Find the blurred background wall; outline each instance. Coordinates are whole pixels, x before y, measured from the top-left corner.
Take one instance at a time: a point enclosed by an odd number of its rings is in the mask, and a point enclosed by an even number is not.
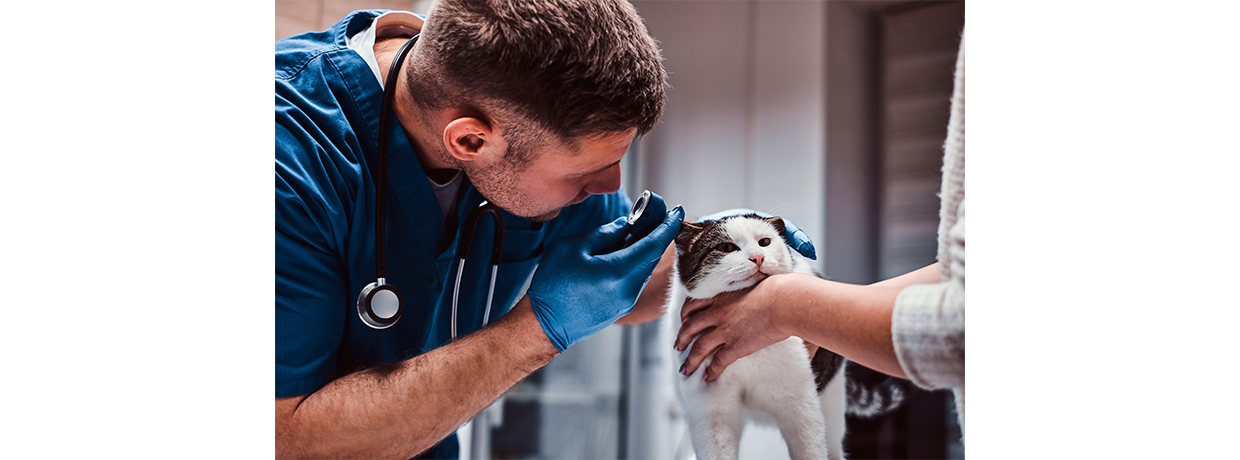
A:
[[[745,207],[778,214],[805,228],[818,249],[817,269],[827,278],[850,283],[871,283],[935,262],[940,172],[955,58],[965,17],[964,1],[633,0],[653,36],[660,42],[672,87],[662,123],[633,145],[623,164],[627,191],[654,190],[672,204],[683,204],[690,218],[729,208]],[[664,320],[638,326],[613,326],[574,347],[518,385],[488,414],[491,420],[470,431],[474,458],[688,458],[691,454],[672,389],[672,333]],[[846,448],[852,458],[964,458],[950,393],[917,391],[897,412],[875,420],[850,420]],[[275,38],[325,29],[350,11],[369,8],[404,9],[425,14],[429,0],[275,0]],[[742,442],[742,458],[788,458],[785,447],[774,428],[749,427]],[[877,376],[854,364],[849,378],[873,379]]]

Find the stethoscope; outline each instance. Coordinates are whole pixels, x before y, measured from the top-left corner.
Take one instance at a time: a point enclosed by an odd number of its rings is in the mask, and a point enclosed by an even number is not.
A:
[[[391,108],[399,68],[408,50],[420,37],[416,34],[399,49],[389,69],[382,100],[380,119],[380,132],[377,154],[376,198],[375,219],[376,281],[369,284],[360,292],[357,302],[357,309],[360,319],[368,326],[375,329],[386,329],[398,321],[403,310],[403,298],[395,287],[386,283],[385,271],[385,229],[386,161]],[[502,213],[499,207],[484,200],[481,204],[468,214],[458,243],[457,270],[452,299],[451,334],[452,341],[457,338],[457,317],[459,293],[465,263],[479,217],[483,214],[491,215],[496,227],[492,250],[492,264],[487,299],[481,326],[488,324],[502,250],[504,227]],[[627,218],[629,225],[633,224],[644,215],[651,198],[651,191],[645,190],[636,201]]]
[[[403,310],[403,298],[395,287],[386,283],[385,271],[385,225],[386,165],[391,106],[394,97],[398,71],[408,50],[420,37],[416,34],[399,49],[390,67],[383,93],[380,118],[380,132],[377,155],[375,226],[376,281],[366,286],[359,295],[357,303],[358,314],[363,323],[374,329],[385,329],[398,322]],[[451,333],[452,340],[457,339],[457,313],[461,279],[477,222],[482,214],[489,214],[493,219],[496,227],[492,250],[492,264],[487,297],[482,326],[488,324],[502,248],[504,227],[502,213],[499,207],[488,201],[484,201],[468,214],[457,249],[458,265],[452,300]]]

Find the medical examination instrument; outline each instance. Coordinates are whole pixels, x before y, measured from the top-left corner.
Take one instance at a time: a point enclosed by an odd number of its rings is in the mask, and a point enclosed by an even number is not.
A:
[[[375,211],[375,245],[376,281],[369,284],[360,292],[357,302],[358,315],[365,325],[375,329],[386,329],[398,321],[403,310],[403,299],[398,290],[386,282],[385,247],[385,218],[387,153],[392,103],[400,67],[409,49],[420,37],[416,34],[398,50],[389,69],[384,89],[381,107],[377,160]],[[504,226],[502,212],[497,205],[484,200],[479,206],[470,212],[466,219],[457,248],[458,255],[457,272],[453,290],[451,324],[450,330],[452,341],[457,338],[457,319],[460,286],[466,260],[479,217],[483,214],[491,215],[495,224],[495,235],[493,239],[491,272],[486,303],[481,326],[488,324],[502,250]],[[652,200],[652,193],[647,189],[638,197],[626,219],[630,226],[647,214],[646,210]]]
[[[377,153],[377,162],[375,212],[376,281],[366,286],[358,296],[357,309],[360,319],[367,325],[375,329],[386,329],[398,321],[402,312],[402,297],[395,287],[386,283],[385,272],[385,209],[387,153],[391,107],[394,98],[398,72],[408,50],[417,40],[420,35],[415,35],[399,49],[390,67],[384,88],[380,117],[380,132]]]
[[[638,198],[635,202],[627,218],[627,222],[631,225],[636,223],[638,219],[646,215],[646,210],[650,202],[652,193],[648,190],[645,190]]]
[[[366,286],[358,296],[357,309],[360,319],[368,326],[375,329],[386,329],[398,321],[403,310],[402,297],[395,287],[386,283],[385,246],[385,213],[387,152],[391,112],[399,68],[411,46],[416,42],[419,36],[415,35],[399,49],[392,63],[385,83],[380,116],[380,134],[377,152],[376,197],[375,221],[376,281]],[[479,206],[470,212],[465,222],[461,239],[458,244],[458,267],[452,301],[451,336],[454,341],[457,336],[457,317],[459,290],[465,262],[478,219],[483,214],[489,214],[494,219],[496,230],[493,242],[491,277],[482,326],[488,323],[503,242],[503,218],[500,208],[484,200]]]

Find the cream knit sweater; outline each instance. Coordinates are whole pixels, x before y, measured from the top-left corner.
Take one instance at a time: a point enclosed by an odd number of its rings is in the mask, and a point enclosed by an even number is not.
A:
[[[895,351],[903,370],[916,385],[930,389],[950,389],[954,392],[959,420],[963,434],[965,422],[965,49],[963,34],[958,56],[945,151],[941,195],[940,225],[938,231],[938,259],[940,271],[940,283],[907,286],[897,297],[892,318],[892,328]]]

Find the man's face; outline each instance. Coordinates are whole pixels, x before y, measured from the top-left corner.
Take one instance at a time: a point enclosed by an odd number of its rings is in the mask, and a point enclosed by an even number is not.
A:
[[[533,150],[530,161],[523,165],[505,160],[493,166],[468,171],[471,182],[486,198],[510,213],[535,222],[547,221],[557,216],[561,208],[582,202],[590,195],[614,193],[619,189],[621,177],[619,163],[634,138],[636,128],[623,133],[584,139],[568,145],[558,141],[538,140],[524,144]]]

